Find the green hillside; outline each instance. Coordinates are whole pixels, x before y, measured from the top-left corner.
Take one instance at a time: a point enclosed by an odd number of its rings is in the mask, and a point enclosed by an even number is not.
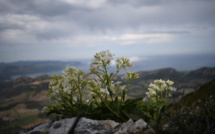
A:
[[[194,92],[188,94],[181,98],[177,103],[173,103],[168,106],[168,112],[172,114],[167,115],[166,117],[169,123],[169,128],[167,128],[168,132],[175,133],[193,133],[200,134],[205,133],[203,134],[215,133],[215,79],[210,82],[200,87],[200,89]]]
[[[172,107],[176,109],[180,109],[181,106],[184,106],[191,107],[196,103],[200,104],[206,101],[207,101],[208,98],[215,97],[215,79],[213,79],[213,80],[208,83],[207,83],[203,85],[196,91],[188,94],[182,97],[177,103],[172,104],[171,103],[169,107]],[[198,106],[201,107],[201,105]]]
[[[130,87],[131,90],[128,91],[128,94],[132,97],[139,97],[144,96],[145,92],[146,92],[149,85],[151,83],[156,79],[159,79],[168,80],[174,81],[174,87],[178,88],[177,89],[177,92],[174,94],[173,95],[174,98],[178,98],[178,97],[182,96],[184,88],[185,90],[185,94],[198,90],[203,84],[207,83],[212,80],[215,79],[215,68],[201,68],[197,70],[191,71],[181,71],[181,72],[174,70],[176,69],[169,68],[165,68],[167,69],[163,69],[151,71],[146,71],[138,72],[139,76],[140,76],[139,79],[136,80],[131,82]]]

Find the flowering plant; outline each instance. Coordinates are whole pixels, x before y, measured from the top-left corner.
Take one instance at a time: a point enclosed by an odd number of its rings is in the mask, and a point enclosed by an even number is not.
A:
[[[165,81],[161,79],[159,80],[154,80],[154,83],[152,83],[149,85],[148,92],[146,92],[146,97],[142,100],[147,103],[144,104],[147,105],[147,111],[149,111],[151,116],[150,117],[151,120],[150,121],[154,124],[159,125],[161,120],[161,113],[164,114],[166,114],[166,100],[167,98],[172,96],[171,93],[172,92],[176,91],[176,88],[173,87],[174,82],[169,80]]]
[[[49,114],[55,114],[59,118],[63,118],[72,117],[76,116],[79,111],[84,112],[85,117],[93,119],[112,119],[116,121],[122,122],[127,120],[130,118],[136,120],[142,118],[146,119],[148,118],[150,119],[154,113],[150,113],[150,107],[146,104],[153,104],[160,101],[165,102],[166,98],[170,96],[169,92],[176,90],[172,86],[174,82],[168,81],[158,80],[154,81],[154,84],[150,84],[149,92],[146,93],[147,96],[145,98],[141,97],[133,99],[127,99],[127,93],[130,82],[135,79],[139,78],[138,74],[132,71],[127,71],[127,68],[133,66],[129,59],[123,57],[115,60],[115,64],[116,68],[114,72],[110,73],[109,74],[114,54],[110,53],[108,49],[107,51],[102,51],[94,55],[94,59],[90,65],[90,71],[87,75],[81,69],[77,69],[74,67],[67,67],[64,71],[60,76],[56,75],[52,76],[52,80],[49,85],[49,90],[47,94],[51,102],[51,103],[43,110]],[[126,70],[125,71],[125,75],[122,76],[123,82],[115,80],[122,69]],[[151,106],[156,108],[156,105]]]
[[[148,90],[150,91],[148,92],[146,92],[147,97],[144,98],[144,101],[151,100],[149,101],[155,102],[160,100],[161,101],[166,101],[167,96],[168,97],[171,97],[171,93],[169,92],[176,91],[176,88],[175,88],[171,86],[175,83],[169,80],[165,81],[160,79],[161,80],[155,80],[153,85],[152,82],[149,86]]]

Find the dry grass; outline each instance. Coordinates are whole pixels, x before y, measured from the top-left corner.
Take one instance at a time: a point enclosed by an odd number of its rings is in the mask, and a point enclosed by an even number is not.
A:
[[[39,124],[45,123],[49,121],[49,119],[38,118],[34,123],[22,126],[22,128],[27,129],[25,128],[29,128],[35,126]]]
[[[43,102],[47,102],[48,99],[46,95],[47,93],[47,91],[42,91],[38,93],[34,96],[31,96],[27,99],[30,101]]]
[[[50,81],[50,79],[46,79],[48,80],[39,81],[35,81],[29,84],[32,85],[39,85],[43,83],[49,83]]]
[[[1,102],[0,107],[4,107],[9,105],[15,103],[23,102],[27,97],[27,94],[25,93],[23,93],[17,96],[5,99],[3,99],[5,100]]]

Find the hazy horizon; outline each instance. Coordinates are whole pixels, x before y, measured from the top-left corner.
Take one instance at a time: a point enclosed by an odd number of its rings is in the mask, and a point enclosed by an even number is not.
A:
[[[197,55],[177,55],[171,56],[167,55],[157,56],[148,56],[143,58],[131,57],[130,59],[133,64],[134,62],[134,67],[130,68],[131,70],[136,71],[150,71],[160,69],[169,68],[173,68],[177,70],[178,71],[189,71],[198,69],[204,67],[215,67],[215,54],[201,54]],[[19,61],[7,63],[0,63],[0,65],[29,65],[47,63],[51,62],[52,63],[56,63],[61,62],[65,64],[65,67],[68,66],[75,66],[78,68],[82,69],[86,72],[90,67],[90,63],[92,60],[90,57],[89,59],[79,60],[45,60],[25,61]],[[117,60],[115,56],[113,60]],[[114,64],[111,65],[114,67]],[[67,62],[68,65],[66,65]]]

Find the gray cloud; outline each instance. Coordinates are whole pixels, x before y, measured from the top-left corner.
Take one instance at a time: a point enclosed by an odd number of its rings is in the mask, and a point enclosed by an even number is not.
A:
[[[42,0],[23,0],[19,1],[15,0],[9,0],[5,1],[5,0],[0,2],[1,4],[1,13],[5,13],[7,14],[9,13],[14,14],[12,13],[21,14],[34,14],[40,16],[54,16],[66,13],[72,9],[71,5],[69,5],[65,3],[55,0],[52,1],[48,0],[40,1]]]
[[[160,1],[154,0],[143,0],[145,1],[137,0],[131,0],[133,1],[129,0],[109,0],[108,2],[113,5],[115,5],[128,4],[136,7],[143,6],[149,6],[156,5],[160,4],[164,2],[164,0],[158,0]]]
[[[79,6],[70,4],[65,2],[54,0],[52,1],[48,0],[44,1],[38,0],[31,0],[33,1],[25,0],[20,1],[12,0],[8,0],[1,3],[1,15],[8,14],[14,14],[23,15],[25,14],[35,16],[42,20],[50,23],[61,22],[63,21],[65,26],[67,26],[71,23],[76,25],[84,31],[93,31],[104,32],[108,30],[115,31],[123,31],[127,29],[132,29],[136,30],[141,28],[144,30],[148,30],[147,27],[151,28],[168,27],[178,27],[186,25],[198,26],[199,25],[213,25],[215,20],[214,14],[215,10],[214,6],[215,2],[211,1],[206,2],[204,1],[189,1],[187,2],[176,1],[172,2],[165,0],[158,2],[154,0],[141,1],[137,0],[131,1],[106,1],[109,2],[101,6],[101,8],[91,9],[85,6]],[[1,29],[16,28],[14,24],[7,23],[1,25]],[[17,28],[21,28],[18,25]],[[187,4],[183,4],[186,2]]]
[[[148,42],[171,41],[178,38],[201,36],[209,37],[210,36],[215,36],[215,1],[211,0],[147,0],[88,0],[88,2],[81,0],[72,1],[68,0],[17,0],[0,0],[0,47],[4,48],[8,45],[24,45],[41,44],[45,45],[54,44],[58,45],[63,44],[79,47],[80,46],[87,46],[87,44],[96,44],[91,46],[96,46],[113,43],[118,44],[147,44]],[[152,41],[154,37],[156,41]]]

